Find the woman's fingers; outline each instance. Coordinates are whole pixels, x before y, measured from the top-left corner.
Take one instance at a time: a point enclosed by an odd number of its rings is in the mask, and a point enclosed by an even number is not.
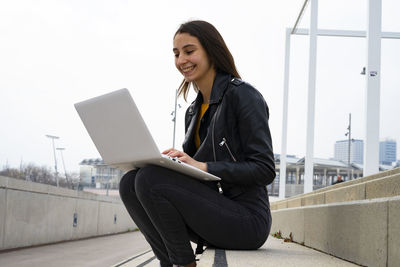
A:
[[[178,158],[179,160],[183,162],[187,162],[189,158],[190,159],[191,159],[188,155],[184,154],[182,156],[181,154]]]
[[[177,150],[170,152],[168,155],[172,157],[179,157],[177,158],[182,157],[187,154],[184,153],[184,152]]]
[[[207,171],[207,167],[206,163],[200,162],[199,162],[195,160],[184,152],[177,150],[173,148],[171,148],[162,152],[162,154],[164,154],[174,158],[178,158],[178,160],[179,160],[186,163],[198,168],[204,171]]]
[[[206,167],[206,164],[199,162],[195,160],[184,152],[177,150],[173,148],[171,148],[162,152],[162,154],[165,154],[171,157],[176,158],[181,161],[196,167],[202,169],[202,170],[206,170],[207,168],[202,165],[205,165]]]
[[[175,150],[174,148],[170,148],[162,152],[162,154],[167,154]]]
[[[178,158],[183,156],[187,154],[183,152],[175,149],[173,148],[169,148],[171,149],[168,149],[162,152],[162,154],[169,155],[167,156],[174,157],[178,157]]]

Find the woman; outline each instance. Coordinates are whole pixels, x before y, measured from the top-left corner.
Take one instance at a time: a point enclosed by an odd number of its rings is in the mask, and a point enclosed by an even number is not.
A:
[[[200,181],[170,170],[155,166],[150,166],[131,171],[124,175],[120,183],[120,195],[130,215],[146,238],[160,262],[160,266],[196,266],[195,257],[189,240],[198,243],[198,248],[202,249],[203,244],[226,249],[258,249],[266,240],[270,231],[271,221],[268,196],[266,186],[272,182],[275,176],[275,171],[271,139],[268,123],[268,108],[261,94],[250,85],[240,80],[233,58],[219,32],[210,24],[204,21],[191,21],[181,25],[173,38],[173,48],[176,68],[185,76],[178,92],[186,97],[191,84],[198,94],[196,99],[187,110],[185,118],[186,134],[182,151],[170,148],[163,153],[222,178],[221,183]]]

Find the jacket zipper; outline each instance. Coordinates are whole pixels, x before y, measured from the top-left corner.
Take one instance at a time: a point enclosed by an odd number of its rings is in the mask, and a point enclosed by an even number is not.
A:
[[[223,147],[221,146],[225,145],[230,155],[234,162],[236,162],[237,161],[233,155],[228,145],[227,141],[225,137],[223,137],[221,143],[220,141],[219,146]]]

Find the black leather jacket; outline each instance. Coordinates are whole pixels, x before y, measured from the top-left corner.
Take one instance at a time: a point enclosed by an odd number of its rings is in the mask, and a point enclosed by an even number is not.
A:
[[[214,81],[210,98],[209,108],[201,119],[199,133],[201,144],[197,152],[194,143],[194,134],[199,109],[203,101],[201,93],[199,93],[196,99],[187,109],[185,117],[185,129],[186,133],[183,145],[183,150],[196,160],[207,163],[208,172],[222,178],[221,185],[224,195],[232,199],[250,204],[259,211],[260,203],[264,208],[269,205],[266,185],[270,184],[275,178],[275,168],[271,137],[268,122],[269,112],[267,104],[261,94],[252,86],[228,74],[218,73]],[[216,182],[204,182],[217,190]]]

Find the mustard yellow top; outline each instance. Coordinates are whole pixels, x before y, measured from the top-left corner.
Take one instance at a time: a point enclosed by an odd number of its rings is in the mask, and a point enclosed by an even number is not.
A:
[[[200,113],[198,117],[198,119],[196,123],[195,134],[195,146],[197,150],[199,148],[201,143],[200,142],[199,132],[200,124],[201,119],[207,110],[209,106],[209,104],[202,104],[200,109]]]

